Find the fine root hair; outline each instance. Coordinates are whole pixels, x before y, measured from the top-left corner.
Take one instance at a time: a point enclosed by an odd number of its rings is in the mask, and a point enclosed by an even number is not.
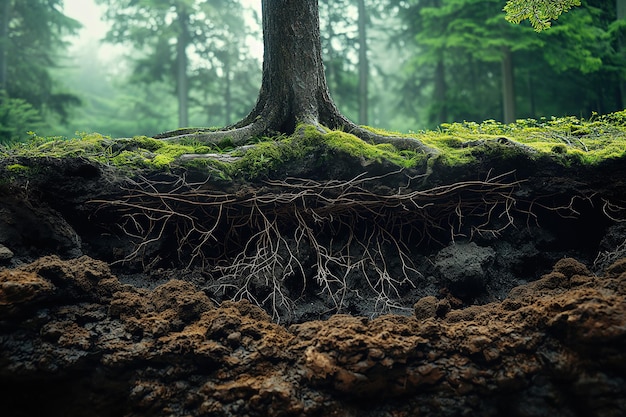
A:
[[[322,296],[330,312],[348,311],[347,295],[369,300],[379,314],[405,309],[401,302],[402,295],[416,286],[421,278],[414,250],[421,245],[458,239],[470,239],[478,235],[497,236],[515,223],[521,213],[525,220],[532,219],[531,204],[521,205],[514,195],[521,183],[512,172],[475,181],[466,181],[419,190],[422,178],[406,177],[401,187],[383,186],[386,177],[400,172],[374,177],[360,175],[350,180],[319,181],[295,178],[272,180],[253,186],[248,184],[233,192],[218,191],[208,182],[192,183],[181,175],[170,181],[156,181],[141,177],[116,200],[95,202],[123,213],[122,231],[136,242],[135,249],[119,262],[142,262],[145,269],[164,261],[192,268],[201,268],[210,277],[206,290],[223,298],[248,299],[270,312],[275,320],[290,319],[296,303],[305,299],[312,289]]]

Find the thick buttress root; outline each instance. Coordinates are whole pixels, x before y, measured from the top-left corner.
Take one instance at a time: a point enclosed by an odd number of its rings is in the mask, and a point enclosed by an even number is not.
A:
[[[414,138],[399,136],[379,134],[355,124],[343,116],[331,102],[319,107],[323,117],[313,114],[295,116],[290,112],[278,106],[269,105],[258,111],[258,107],[245,118],[236,124],[218,130],[198,128],[181,129],[167,132],[154,136],[155,139],[174,141],[187,139],[214,144],[227,140],[237,147],[244,146],[252,139],[267,136],[271,136],[281,133],[293,134],[296,126],[304,124],[317,126],[321,133],[326,133],[328,129],[340,130],[358,137],[366,142],[375,143],[386,143],[394,145],[398,150],[411,150],[423,153],[430,157],[435,157],[439,155],[439,150],[429,146]]]

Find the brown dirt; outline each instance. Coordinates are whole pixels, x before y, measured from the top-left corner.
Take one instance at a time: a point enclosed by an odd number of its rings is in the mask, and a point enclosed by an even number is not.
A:
[[[344,315],[284,327],[271,322],[266,312],[248,302],[224,302],[218,307],[192,283],[174,279],[150,291],[121,283],[105,263],[86,257],[65,261],[50,255],[27,265],[0,272],[0,395],[5,415],[20,416],[41,414],[70,416],[93,415],[158,416],[411,416],[428,415],[451,416],[626,416],[626,258],[612,264],[601,277],[591,274],[584,265],[570,258],[560,260],[551,272],[532,283],[514,288],[502,302],[459,309],[436,308],[443,301],[430,299],[418,304],[419,318],[389,315],[372,319]]]
[[[505,203],[514,200],[516,210],[487,215],[478,195],[461,192],[431,207],[427,243],[414,232],[420,225],[394,229],[418,270],[410,283],[398,288],[401,305],[409,314],[374,316],[380,313],[367,293],[367,282],[350,276],[343,314],[337,316],[312,276],[314,253],[298,252],[306,277],[282,277],[279,290],[293,295],[293,315],[275,317],[296,324],[278,325],[266,312],[276,311],[269,297],[264,310],[246,301],[226,301],[232,295],[213,290],[226,279],[210,263],[186,270],[176,257],[191,255],[180,246],[178,223],[149,245],[134,262],[118,264],[139,243],[118,229],[130,212],[89,202],[123,200],[134,182],[110,168],[79,158],[43,158],[11,160],[33,168],[34,176],[13,179],[5,169],[0,186],[0,400],[2,415],[19,416],[382,416],[584,416],[621,417],[626,415],[626,259],[626,226],[618,221],[625,218],[625,161],[610,161],[598,167],[566,169],[544,161],[490,159],[474,170],[434,170],[424,188],[490,178],[515,170],[516,187],[503,194]],[[231,259],[257,232],[227,224],[205,249],[209,254],[229,242]],[[321,243],[330,247],[346,224],[359,228],[373,223],[366,211],[356,211],[354,224],[341,219],[314,228]],[[353,179],[367,170],[372,177],[389,171],[389,167],[353,164],[336,163],[344,178]],[[396,173],[372,185],[378,193],[398,189],[419,173]],[[322,182],[337,180],[337,172],[304,166],[289,174]],[[152,184],[175,184],[188,172],[146,173]],[[403,260],[384,248],[384,262],[393,278],[402,275]],[[266,183],[250,183],[229,192],[236,196],[267,191]],[[250,288],[251,299],[264,300],[268,292],[258,275]],[[478,222],[454,223],[459,206]],[[212,191],[223,192],[224,183],[196,178]],[[495,233],[472,234],[489,217]],[[385,226],[407,218],[404,212],[393,212]],[[211,223],[216,213],[204,210],[199,217]],[[499,230],[509,213],[515,217],[506,230]],[[277,217],[277,222],[289,232],[288,219]],[[227,287],[237,289],[237,281],[226,281]],[[281,251],[294,247],[287,239]],[[228,207],[232,215],[241,206]]]

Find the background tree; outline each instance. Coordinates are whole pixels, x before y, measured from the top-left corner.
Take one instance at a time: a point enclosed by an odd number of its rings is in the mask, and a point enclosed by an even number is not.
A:
[[[82,100],[82,104],[74,113],[68,127],[58,126],[52,133],[71,136],[75,132],[97,132],[114,137],[126,137],[161,132],[177,125],[177,102],[172,93],[172,83],[162,81],[149,83],[128,82],[132,75],[132,65],[121,57],[114,54],[108,57],[98,53],[100,45],[99,41],[93,41],[75,50],[73,60],[77,64],[68,66],[60,70],[60,76],[71,78],[75,90]]]
[[[612,76],[617,79],[617,83],[619,86],[619,95],[618,99],[620,108],[626,107],[626,0],[615,0],[615,14],[609,13],[606,16],[607,20],[608,32],[610,36],[611,44],[610,57],[607,61],[612,71]]]
[[[322,55],[326,71],[327,83],[335,101],[342,112],[362,125],[368,125],[372,111],[380,112],[383,106],[376,106],[381,100],[380,95],[387,93],[388,86],[384,86],[384,92],[376,91],[375,83],[379,81],[383,84],[384,73],[382,74],[381,63],[388,61],[388,55],[383,46],[380,56],[372,53],[372,49],[386,42],[390,15],[385,14],[387,1],[373,2],[369,0],[320,0],[319,5],[321,32]],[[378,96],[376,101],[372,100],[374,95]]]
[[[201,10],[214,22],[221,22],[210,31],[204,34],[209,36],[198,42],[194,47],[199,60],[193,69],[192,81],[192,90],[198,93],[192,98],[194,102],[205,114],[205,118],[210,122],[219,114],[223,118],[217,123],[229,125],[237,118],[244,117],[254,105],[254,95],[258,93],[260,82],[260,64],[251,54],[247,41],[249,36],[260,36],[260,31],[255,30],[256,26],[250,24],[250,19],[258,25],[258,15],[244,16],[240,2],[225,2],[218,8],[205,2]]]
[[[357,13],[356,0],[320,0],[319,5],[319,13],[320,17],[322,56],[325,66],[325,73],[329,89],[333,96],[339,108],[346,114],[354,118],[358,117],[359,109],[359,99],[358,74],[359,68],[358,31],[355,17]]]
[[[616,0],[615,16],[616,20],[609,25],[609,31],[614,41],[615,49],[616,53],[614,58],[616,62],[616,67],[620,69],[618,73],[620,89],[619,90],[620,95],[619,99],[621,108],[626,107],[626,0]]]
[[[159,0],[150,0],[143,2],[138,2],[131,0],[98,0],[99,4],[107,5],[105,18],[113,23],[106,40],[111,42],[131,45],[139,50],[138,56],[135,60],[135,81],[150,83],[171,78],[174,82],[178,105],[178,120],[179,126],[186,126],[188,122],[188,76],[187,72],[188,62],[187,49],[192,41],[191,36],[195,29],[190,27],[190,8],[195,5],[182,0],[173,1]]]
[[[61,84],[52,75],[52,69],[60,64],[59,54],[66,46],[65,36],[76,33],[80,24],[62,13],[62,0],[0,0],[0,88],[1,92],[0,97],[0,122],[2,126],[0,142],[14,140],[25,134],[21,126],[29,121],[36,126],[38,121],[58,115],[61,122],[66,122],[69,116],[70,108],[80,103],[78,97],[64,90]],[[16,120],[21,120],[17,127]]]
[[[369,20],[365,2],[365,0],[357,0],[358,6],[358,19],[359,59],[359,115],[358,122],[363,125],[368,124],[369,83],[369,70],[368,47],[368,26]]]
[[[202,70],[207,66],[200,62],[204,58],[221,58],[229,62],[233,62],[233,52],[219,54],[215,45],[220,44],[233,45],[232,37],[238,39],[246,36],[245,25],[236,20],[241,14],[241,4],[235,0],[216,0],[211,2],[196,0],[149,0],[142,2],[131,0],[96,0],[107,6],[106,19],[112,22],[112,27],[105,40],[115,43],[126,44],[136,49],[133,59],[134,63],[134,73],[133,82],[142,82],[148,84],[165,82],[175,86],[173,90],[177,98],[178,108],[178,126],[189,126],[190,87],[194,76],[193,71],[203,72],[204,82],[208,73]],[[204,85],[193,85],[195,91],[202,90]],[[233,77],[230,69],[228,77]]]
[[[533,117],[537,112],[545,114],[561,114],[570,109],[572,102],[561,101],[563,107],[554,106],[546,113],[537,103],[552,103],[567,95],[567,91],[579,91],[585,84],[577,85],[571,76],[566,87],[561,81],[565,72],[590,78],[600,72],[606,59],[609,44],[605,25],[600,18],[604,10],[586,3],[584,8],[579,8],[561,17],[558,25],[542,34],[536,34],[528,25],[513,26],[505,22],[496,1],[484,0],[431,0],[427,1],[395,1],[403,20],[402,33],[397,39],[401,45],[413,45],[414,57],[407,62],[407,72],[412,74],[403,88],[406,102],[415,96],[429,108],[429,122],[431,126],[450,120],[483,120],[487,118],[500,118],[508,123],[520,116]],[[558,85],[566,91],[554,94],[547,100],[550,84],[546,90],[538,89],[544,81]],[[579,114],[590,106],[573,109],[570,114]],[[547,81],[546,74],[551,74],[556,80]],[[581,103],[580,99],[572,103]]]

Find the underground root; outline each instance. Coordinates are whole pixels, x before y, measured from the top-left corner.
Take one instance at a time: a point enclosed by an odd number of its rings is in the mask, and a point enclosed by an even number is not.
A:
[[[119,262],[141,262],[145,269],[162,262],[201,268],[211,278],[206,288],[226,299],[247,299],[264,308],[278,321],[289,318],[295,305],[312,289],[324,297],[330,313],[347,311],[346,295],[351,294],[374,303],[377,315],[406,308],[399,302],[402,293],[413,288],[420,277],[413,254],[418,246],[435,242],[471,238],[477,235],[498,235],[521,218],[526,222],[532,218],[532,203],[522,203],[514,196],[521,183],[512,172],[478,181],[468,181],[422,190],[413,190],[410,182],[418,182],[419,178],[407,178],[405,186],[394,190],[380,186],[383,177],[358,176],[349,181],[334,180],[321,182],[294,178],[243,187],[236,192],[215,191],[206,183],[189,183],[183,175],[171,182],[157,182],[142,177],[117,200],[93,202],[123,212],[122,231],[136,242],[135,249]]]

